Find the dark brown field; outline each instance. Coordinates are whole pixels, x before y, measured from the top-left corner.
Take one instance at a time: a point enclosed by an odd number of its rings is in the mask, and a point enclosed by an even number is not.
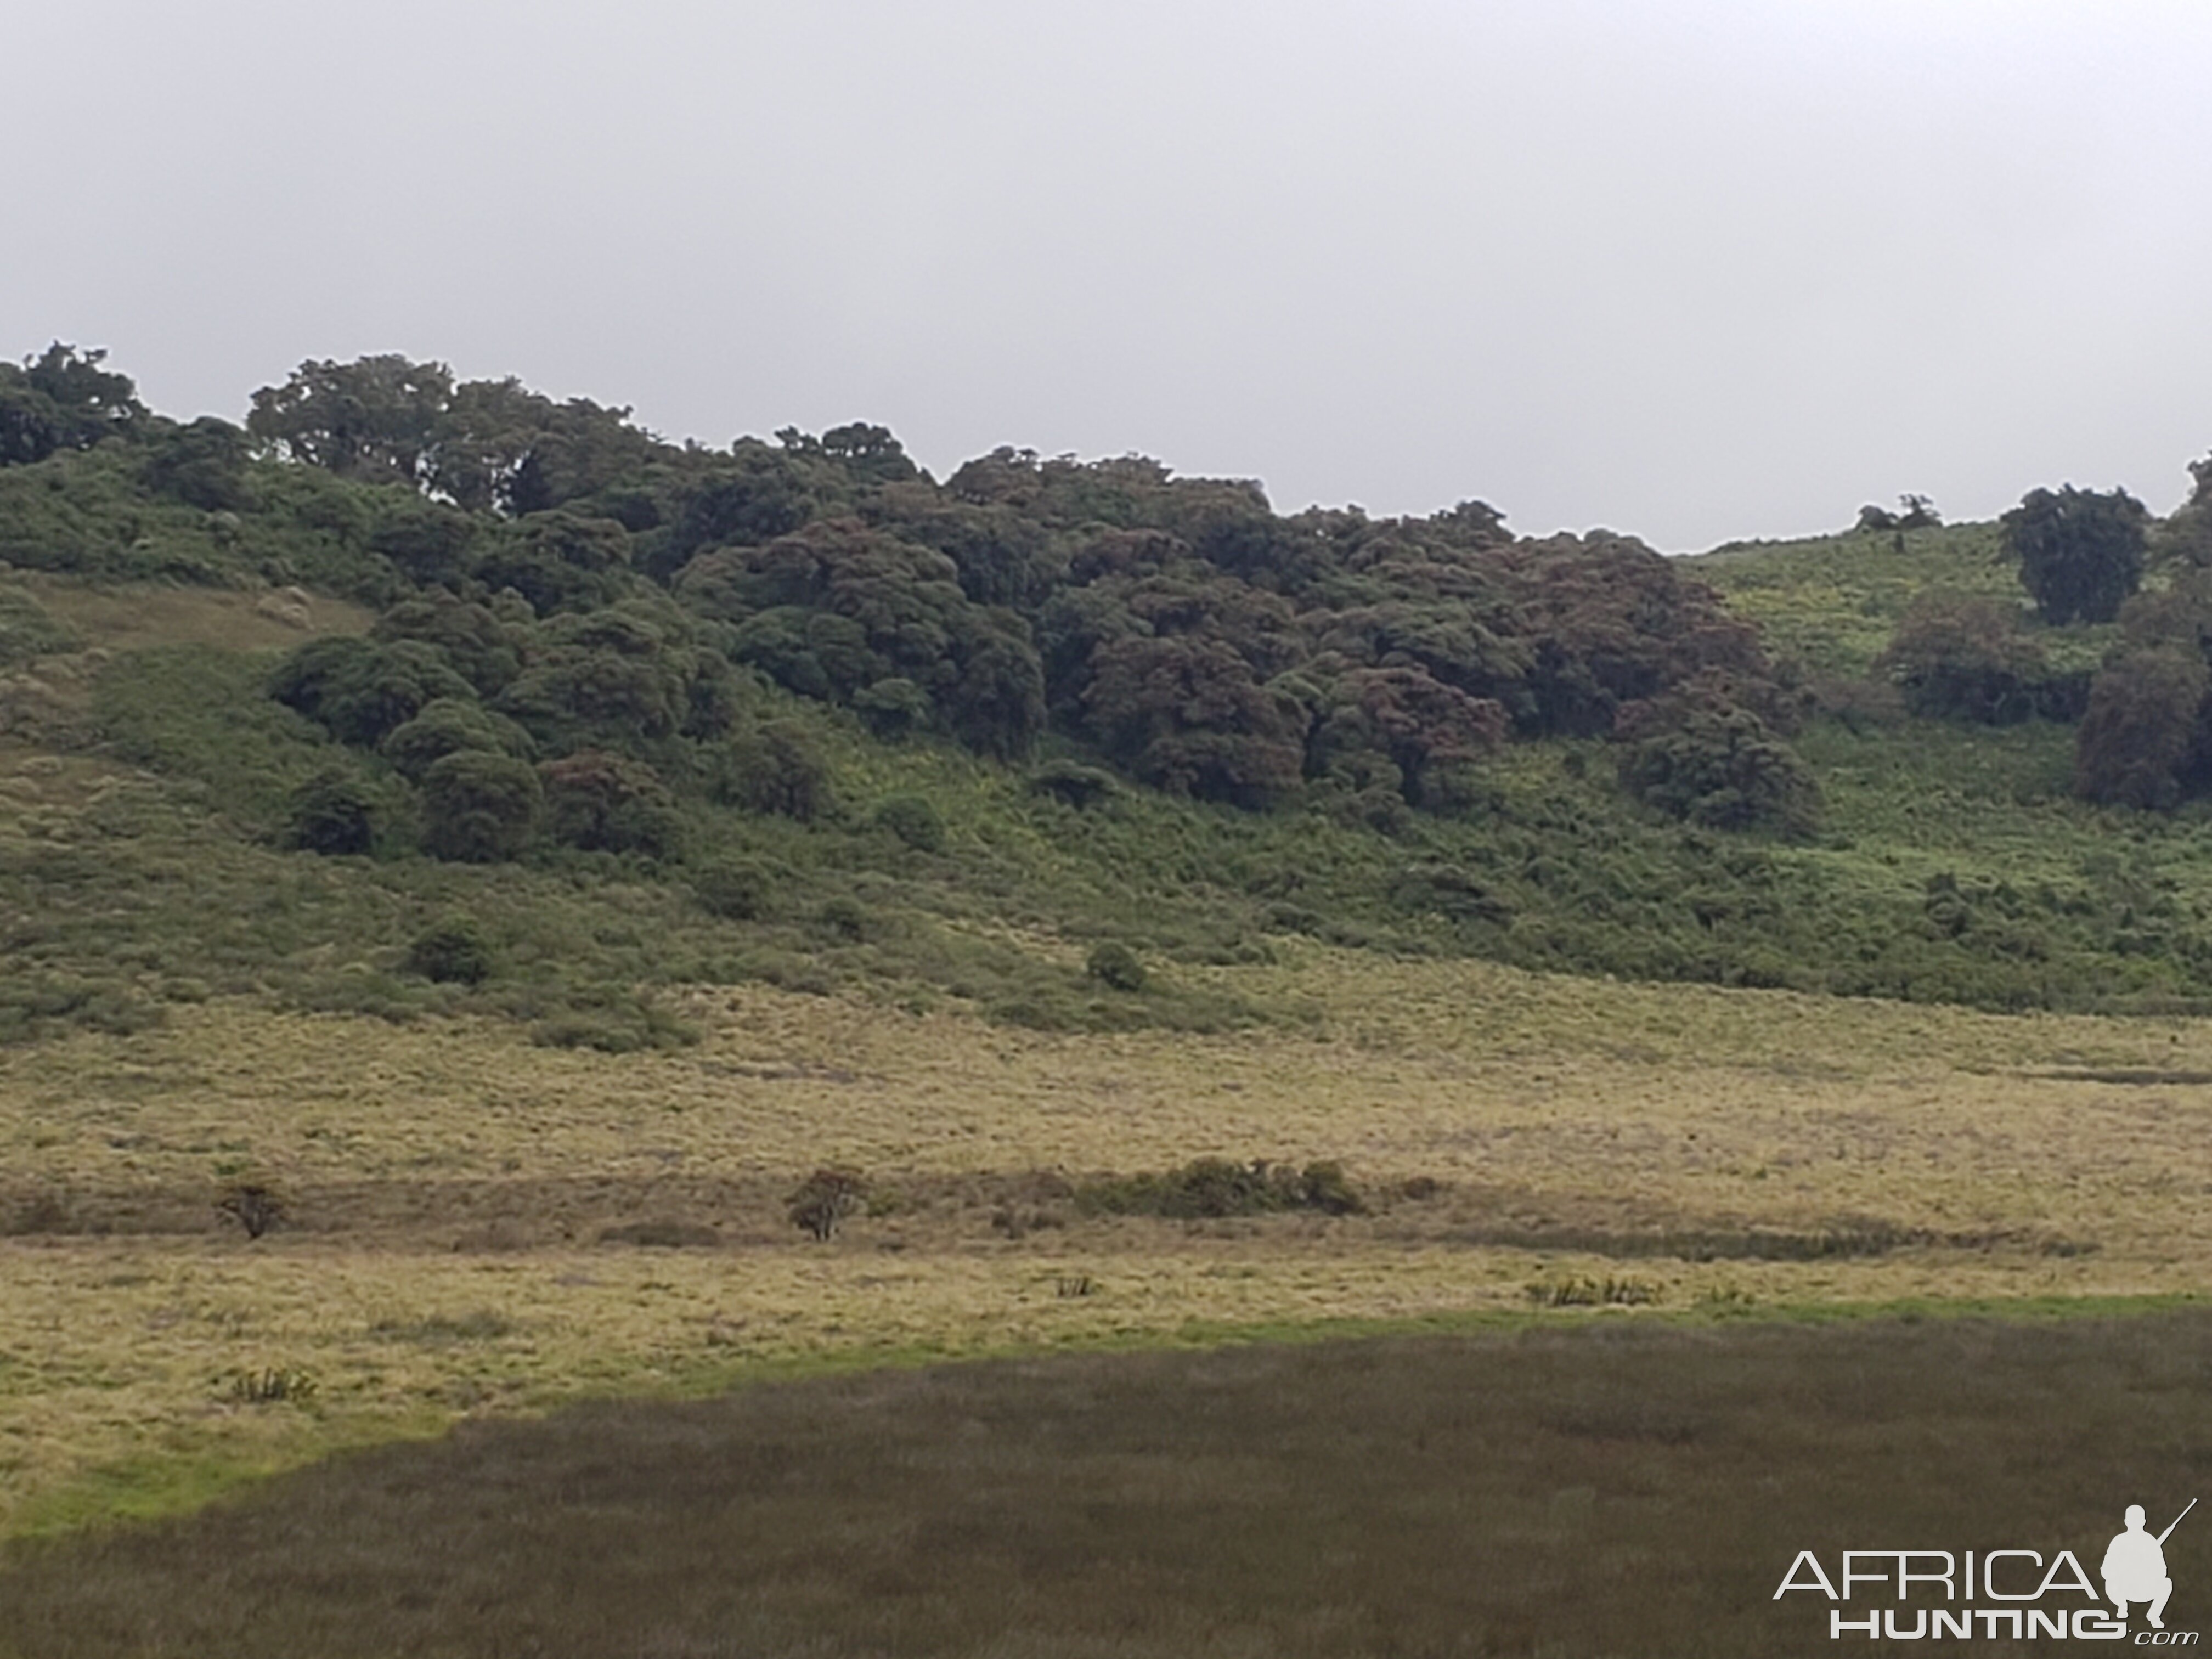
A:
[[[707,1403],[592,1406],[536,1422],[471,1423],[441,1443],[391,1447],[320,1465],[187,1520],[14,1549],[0,1577],[0,1650],[16,1659],[125,1655],[338,1656],[674,1656],[1065,1655],[1104,1659],[1198,1655],[1774,1656],[1887,1650],[1860,1637],[1831,1644],[1824,1601],[1771,1598],[1797,1548],[2072,1548],[2092,1570],[2130,1501],[2162,1520],[2212,1484],[2212,1312],[2191,1310],[2110,1319],[1736,1322],[1693,1328],[1597,1316],[1577,1328],[988,1363],[766,1385]],[[2212,1518],[2168,1544],[2174,1630],[2212,1625]]]

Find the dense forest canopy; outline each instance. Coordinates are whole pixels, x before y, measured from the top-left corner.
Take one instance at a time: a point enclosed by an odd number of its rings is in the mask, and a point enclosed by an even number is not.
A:
[[[543,397],[514,380],[457,382],[446,367],[393,356],[303,363],[284,384],[255,392],[245,426],[159,420],[92,354],[58,345],[4,384],[14,461],[122,438],[153,493],[240,522],[283,517],[321,537],[354,592],[393,609],[372,643],[288,666],[276,693],[360,747],[378,746],[434,702],[468,708],[520,726],[549,760],[583,747],[715,737],[730,672],[750,670],[802,696],[848,708],[883,738],[933,732],[1000,759],[1026,757],[1048,735],[1150,787],[1258,811],[1320,791],[1368,801],[1370,811],[1447,810],[1468,796],[1468,768],[1516,737],[1637,733],[1654,747],[1624,773],[1669,809],[1720,825],[1803,827],[1808,787],[1781,744],[1792,701],[1752,629],[1729,616],[1710,588],[1627,535],[1516,538],[1494,508],[1473,500],[1425,518],[1371,519],[1356,509],[1276,514],[1255,482],[1183,478],[1140,456],[1087,462],[1004,447],[933,480],[884,428],[861,423],[713,448],[659,441],[617,407]],[[317,574],[281,556],[261,561],[272,580]],[[376,489],[346,493],[303,483],[303,472]],[[1747,742],[1764,762],[1730,759]]]

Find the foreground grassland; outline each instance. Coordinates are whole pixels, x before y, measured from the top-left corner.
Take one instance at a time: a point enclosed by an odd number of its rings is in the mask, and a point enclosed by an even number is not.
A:
[[[136,1034],[82,1032],[0,1056],[0,1534],[180,1506],[244,1473],[304,1462],[332,1448],[615,1391],[702,1391],[749,1375],[896,1358],[1145,1341],[1340,1319],[1590,1318],[1536,1303],[1601,1286],[1662,1316],[1929,1298],[2175,1295],[2212,1278],[2212,1023],[1989,1014],[1772,993],[1606,984],[1469,963],[1399,962],[1286,941],[1273,965],[1188,971],[1229,994],[1328,1012],[1307,1029],[1144,1035],[1024,1032],[959,1013],[740,987],[693,994],[696,1048],[628,1056],[532,1047],[513,1024],[459,1018],[403,1026],[214,999]],[[1165,1168],[1201,1156],[1342,1162],[1370,1212],[1188,1222],[1088,1214],[1071,1192],[1089,1176]],[[782,1199],[810,1169],[834,1162],[868,1174],[875,1202],[826,1246],[792,1227]],[[213,1206],[241,1182],[282,1194],[286,1223],[256,1243]],[[311,1397],[250,1403],[240,1383],[272,1372],[313,1378]]]
[[[2202,1413],[2212,1320],[2199,1308],[2118,1318],[1741,1322],[1717,1330],[1618,1320],[1509,1332],[1139,1355],[1066,1355],[805,1381],[693,1402],[601,1404],[534,1422],[474,1422],[447,1441],[335,1461],[191,1518],[0,1551],[0,1654],[9,1659],[179,1659],[684,1656],[1158,1659],[1457,1655],[1585,1659],[1769,1659],[1829,1648],[1827,1600],[1774,1592],[1803,1548],[1837,1574],[1844,1549],[2068,1550],[2093,1573],[2130,1501],[2165,1525],[2212,1469]],[[2171,1632],[2202,1632],[2212,1548],[2193,1516],[2167,1541]],[[2039,1644],[1866,1641],[1835,1651],[2018,1653]],[[2039,1605],[2063,1613],[2087,1602],[2063,1589]],[[1883,1605],[1859,1583],[1851,1615]],[[1942,1589],[1914,1586],[1923,1615]]]

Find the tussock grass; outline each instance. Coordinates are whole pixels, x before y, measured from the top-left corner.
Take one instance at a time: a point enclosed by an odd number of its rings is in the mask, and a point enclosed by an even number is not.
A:
[[[1272,964],[1190,970],[1252,997],[1328,1007],[1317,1030],[1140,1036],[1012,1030],[971,1014],[738,987],[685,997],[697,1046],[626,1056],[534,1047],[511,1024],[466,1018],[405,1026],[211,999],[137,1035],[80,1033],[0,1055],[0,1532],[51,1527],[203,1491],[181,1468],[257,1469],[422,1424],[532,1411],[599,1390],[702,1387],[757,1364],[1138,1340],[1322,1321],[1501,1316],[1522,1309],[1532,1280],[1648,1280],[1662,1309],[1848,1305],[1903,1298],[2174,1293],[2212,1276],[2212,1227],[2188,1197],[2212,1180],[2201,1089],[2044,1073],[2212,1071],[2212,1029],[2202,1021],[1995,1015],[1695,988],[1636,987],[1297,945]],[[1081,1182],[1249,1157],[1256,1147],[1289,1164],[1340,1163],[1372,1212],[1179,1219],[1080,1215],[1067,1200]],[[826,1245],[805,1238],[784,1213],[793,1186],[825,1164],[863,1172],[872,1199]],[[207,1379],[270,1365],[301,1367],[319,1381],[313,1411],[238,1413]],[[283,1219],[256,1243],[216,1206],[246,1184],[283,1194]]]

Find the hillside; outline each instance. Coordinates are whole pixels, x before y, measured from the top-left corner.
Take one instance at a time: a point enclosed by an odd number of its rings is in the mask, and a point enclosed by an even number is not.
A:
[[[1272,513],[1255,485],[1001,451],[935,482],[878,428],[671,447],[611,411],[388,360],[316,366],[258,398],[249,424],[163,422],[95,357],[51,354],[0,380],[0,1234],[10,1266],[0,1291],[0,1534],[187,1506],[247,1474],[485,1412],[954,1353],[1212,1340],[1224,1333],[1566,1320],[1632,1309],[1690,1323],[1803,1308],[2175,1296],[2202,1282],[2212,1238],[2166,1201],[2212,1179],[2188,1120],[2212,1066],[2212,820],[2189,793],[2185,721],[2158,808],[2084,799],[2081,732],[2111,710],[2113,662],[2151,663],[2185,692],[2191,574],[2170,525],[2145,598],[2111,622],[2029,623],[1993,526],[1928,526],[1664,560],[1625,536],[1522,539],[1479,502],[1416,520]]]
[[[247,427],[163,422],[97,359],[56,348],[11,381],[13,465],[0,465],[0,889],[9,918],[0,1037],[137,1027],[214,995],[403,1019],[465,1010],[525,1020],[543,1041],[618,1048],[685,1042],[677,988],[763,982],[1062,1029],[1223,1028],[1313,1012],[1212,990],[1196,967],[1267,961],[1285,939],[1562,971],[2031,1009],[2187,1010],[2212,1005],[2212,867],[2201,805],[2148,811],[2078,799],[2074,719],[2114,624],[2045,629],[1970,666],[2060,714],[1992,724],[1913,714],[1882,653],[1919,597],[1945,592],[2020,607],[1993,526],[1845,536],[1667,562],[1626,537],[1516,538],[1479,501],[1416,520],[1272,513],[1253,483],[1178,478],[1149,460],[1081,463],[1002,450],[935,483],[876,427],[706,448],[665,445],[611,410],[389,359],[314,365],[258,397]]]

